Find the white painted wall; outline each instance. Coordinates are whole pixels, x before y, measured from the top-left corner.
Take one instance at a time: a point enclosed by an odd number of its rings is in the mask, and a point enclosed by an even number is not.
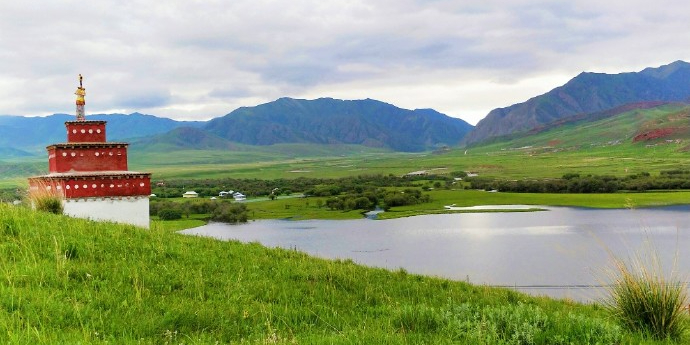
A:
[[[130,224],[146,228],[148,229],[150,225],[149,218],[149,200],[147,195],[140,197],[102,198],[89,198],[69,199],[63,200],[64,214],[73,217],[116,222]]]

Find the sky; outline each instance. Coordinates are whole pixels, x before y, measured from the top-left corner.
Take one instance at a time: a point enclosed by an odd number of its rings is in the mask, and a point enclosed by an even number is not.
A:
[[[494,108],[506,107],[544,93],[567,82],[581,72],[625,73],[663,65],[679,60],[690,61],[690,6],[679,0],[637,1],[604,0],[553,1],[519,0],[448,1],[444,0],[208,0],[204,1],[182,0],[150,1],[106,0],[88,1],[27,0],[0,2],[0,114],[35,116],[74,112],[78,74],[83,74],[86,91],[86,113],[142,113],[182,120],[205,120],[227,114],[238,107],[259,105],[283,97],[304,98],[375,99],[408,109],[431,108],[475,125]]]

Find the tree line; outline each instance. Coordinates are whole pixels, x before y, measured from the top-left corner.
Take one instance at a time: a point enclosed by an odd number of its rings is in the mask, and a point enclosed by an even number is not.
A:
[[[353,210],[371,210],[378,206],[382,209],[387,210],[391,207],[411,205],[429,202],[431,201],[429,194],[423,194],[420,189],[406,188],[403,190],[388,190],[380,188],[371,188],[371,189],[356,193],[347,193],[331,197],[326,200],[325,205],[332,210],[342,210],[346,211]]]
[[[26,191],[21,189],[15,188],[2,188],[4,189],[0,189],[0,202],[12,202],[16,200],[22,200],[26,195]]]
[[[188,190],[193,190],[198,193],[200,197],[218,196],[221,191],[239,191],[249,197],[268,196],[278,194],[286,195],[295,192],[303,193],[307,196],[331,196],[343,193],[361,193],[374,187],[413,187],[418,180],[430,180],[437,181],[444,185],[448,185],[455,176],[466,176],[465,172],[454,172],[448,175],[395,176],[391,174],[387,175],[366,175],[338,178],[315,178],[303,177],[292,179],[281,178],[272,180],[223,178],[219,179],[184,179],[157,181],[152,185],[152,191],[158,198],[175,198],[179,197]]]
[[[565,173],[561,178],[549,179],[505,180],[500,180],[477,177],[467,178],[472,189],[496,190],[506,192],[529,193],[612,193],[620,191],[674,190],[690,189],[690,171],[678,169],[674,170],[663,171],[658,175],[654,176],[647,172],[643,172],[622,177],[602,175],[581,175],[577,173]]]
[[[174,202],[166,200],[154,199],[150,202],[149,209],[150,216],[157,216],[162,220],[174,220],[182,218],[183,216],[188,217],[192,214],[208,214],[210,220],[215,221],[229,223],[243,223],[248,221],[248,211],[246,205],[241,203],[235,203],[225,200],[199,200],[179,202]]]
[[[208,197],[217,196],[221,191],[238,190],[249,196],[269,196],[272,200],[278,194],[302,193],[305,198],[316,197],[316,205],[320,208],[325,206],[332,210],[372,210],[377,207],[387,210],[391,207],[410,205],[429,202],[432,198],[421,191],[451,185],[454,176],[467,176],[462,172],[456,172],[448,175],[399,176],[389,175],[365,175],[335,179],[307,178],[267,180],[253,179],[232,179],[174,180],[157,183],[152,189],[157,198],[152,199],[150,206],[150,214],[164,220],[177,219],[194,214],[209,214],[211,220],[234,223],[247,221],[247,207],[241,203],[232,203],[227,199],[209,200]],[[175,202],[164,200],[168,198],[179,198],[188,189],[190,185],[203,199],[187,200],[183,202]],[[420,187],[421,180],[427,182]]]

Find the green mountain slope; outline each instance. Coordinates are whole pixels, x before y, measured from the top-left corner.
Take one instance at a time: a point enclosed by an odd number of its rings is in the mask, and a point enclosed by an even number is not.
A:
[[[239,150],[239,145],[231,142],[201,129],[189,127],[178,127],[166,133],[140,139],[136,140],[132,143],[133,148],[139,151],[147,151],[164,152],[183,149],[204,150]]]
[[[532,98],[525,102],[491,111],[484,119],[480,121],[472,132],[465,137],[464,144],[471,144],[483,141],[489,138],[532,129],[554,121],[575,115],[598,112],[635,102],[665,101],[670,102],[682,102],[690,100],[690,64],[682,61],[675,62],[658,68],[650,68],[634,73],[607,74],[601,73],[582,73],[563,85],[552,90],[545,94]]]
[[[0,157],[7,158],[11,158],[28,157],[33,156],[33,154],[25,151],[9,147],[0,147]]]
[[[456,146],[472,126],[462,120],[450,117],[429,109],[419,110],[406,110],[375,100],[339,100],[328,98],[309,100],[282,98],[275,101],[257,106],[240,108],[225,116],[211,120],[203,129],[231,141],[251,145],[269,145],[281,143],[354,144],[375,147],[389,148],[398,151],[421,151],[444,145]]]
[[[555,151],[576,150],[607,146],[620,146],[624,148],[657,145],[673,145],[679,150],[685,150],[690,143],[690,105],[678,103],[668,103],[648,107],[649,103],[618,108],[618,113],[609,113],[603,118],[596,118],[602,113],[594,114],[589,118],[575,117],[569,120],[565,119],[557,126],[548,126],[495,139],[494,143],[483,147],[483,149],[496,148],[513,149],[522,148],[550,150]]]

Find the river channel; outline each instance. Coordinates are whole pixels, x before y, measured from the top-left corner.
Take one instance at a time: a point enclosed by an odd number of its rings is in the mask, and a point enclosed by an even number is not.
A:
[[[318,257],[349,259],[364,265],[394,269],[403,268],[409,272],[495,286],[505,286],[533,294],[587,301],[594,301],[604,296],[600,286],[607,283],[605,271],[611,264],[612,255],[626,259],[637,256],[649,257],[652,250],[658,256],[667,274],[673,271],[683,282],[690,279],[690,205],[658,208],[602,210],[596,209],[557,207],[541,207],[546,211],[520,212],[464,213],[420,216],[387,220],[260,220],[241,225],[230,225],[215,223],[183,231],[184,234],[210,236],[218,239],[260,243],[267,246],[296,249]]]

